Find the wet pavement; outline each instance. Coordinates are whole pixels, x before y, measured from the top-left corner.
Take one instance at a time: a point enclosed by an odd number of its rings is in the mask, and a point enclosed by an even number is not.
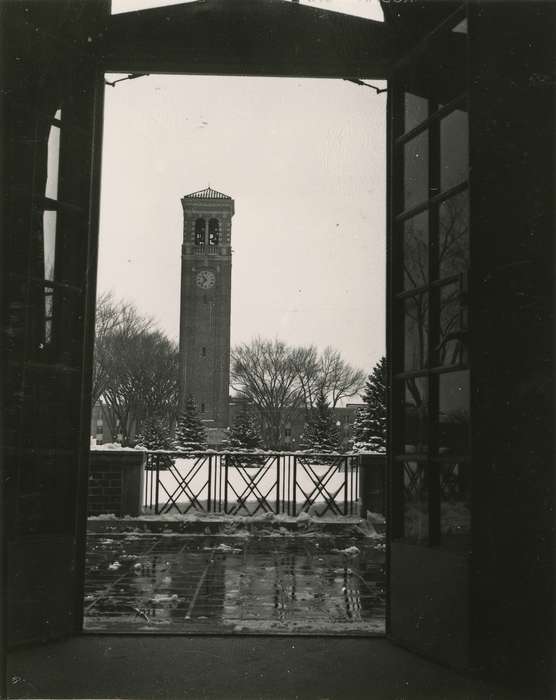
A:
[[[241,537],[219,534],[185,534],[173,532],[159,532],[93,533],[88,534],[85,592],[85,631],[117,633],[208,634],[277,634],[380,635],[384,633],[385,605],[384,544],[372,538],[324,534],[259,536],[253,534]]]

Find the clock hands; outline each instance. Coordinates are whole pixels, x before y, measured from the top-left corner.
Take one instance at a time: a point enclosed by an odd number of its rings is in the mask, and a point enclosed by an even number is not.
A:
[[[201,270],[197,275],[196,279],[199,286],[206,289],[215,285],[215,275],[213,271],[207,270]]]

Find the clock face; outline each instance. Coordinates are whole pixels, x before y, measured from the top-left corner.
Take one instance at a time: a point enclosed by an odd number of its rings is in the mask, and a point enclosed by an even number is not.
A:
[[[214,287],[216,279],[215,273],[210,270],[204,270],[197,273],[196,278],[196,282],[197,286],[203,289],[208,289]]]

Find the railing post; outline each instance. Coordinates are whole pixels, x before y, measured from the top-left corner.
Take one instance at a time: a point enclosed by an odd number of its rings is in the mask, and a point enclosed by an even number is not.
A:
[[[145,507],[152,511],[152,504],[153,496],[152,492],[153,488],[152,475],[152,461],[151,456],[148,452],[145,465],[145,479],[146,483],[145,494]]]
[[[208,472],[207,495],[207,512],[210,513],[211,511],[211,488],[212,480],[211,475],[212,477],[213,456],[209,454],[208,468]]]
[[[280,511],[280,455],[277,454],[276,457],[276,515],[278,515]]]
[[[353,475],[353,463],[351,457],[346,457],[346,473],[349,468],[349,514],[353,516],[353,484],[354,480]]]
[[[228,455],[225,455],[224,472],[224,514],[228,514]]]
[[[159,476],[160,464],[159,455],[152,455],[156,462],[156,471],[155,494],[155,514],[158,515],[159,513]]]
[[[297,455],[293,454],[293,468],[292,491],[290,495],[293,511],[293,516],[297,518],[297,504],[296,500],[297,486]]]
[[[344,512],[344,516],[347,516],[348,512],[348,476],[347,461],[347,457],[344,457],[345,460],[344,465]]]
[[[352,458],[356,467],[355,491],[357,499],[358,505],[362,504],[361,503],[361,499],[360,478],[361,462],[359,456]]]

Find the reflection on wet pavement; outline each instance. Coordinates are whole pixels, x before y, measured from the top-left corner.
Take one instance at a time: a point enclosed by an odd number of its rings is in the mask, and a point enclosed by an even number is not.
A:
[[[250,537],[240,538],[206,535],[111,533],[107,534],[89,534],[86,570],[84,628],[88,631],[168,633],[358,634],[367,635],[383,634],[385,613],[383,545],[372,539],[334,536],[310,537]]]

